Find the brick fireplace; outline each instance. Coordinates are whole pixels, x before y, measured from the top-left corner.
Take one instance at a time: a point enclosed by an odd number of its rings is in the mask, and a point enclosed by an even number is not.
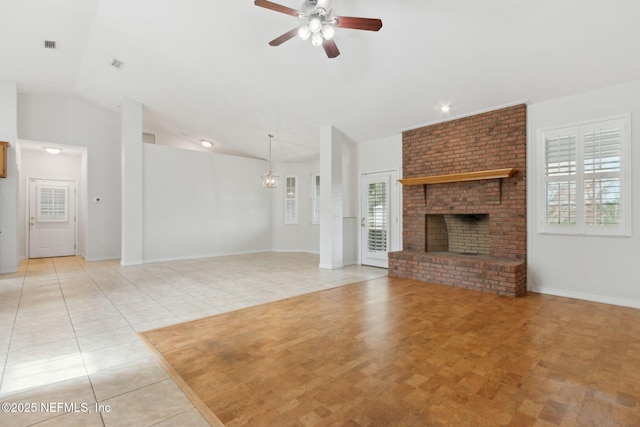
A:
[[[518,296],[526,293],[526,105],[523,104],[403,132],[403,251],[389,253],[389,275],[466,288],[503,295]]]

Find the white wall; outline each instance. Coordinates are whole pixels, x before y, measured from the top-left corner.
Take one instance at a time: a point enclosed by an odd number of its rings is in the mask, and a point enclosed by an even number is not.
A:
[[[72,95],[51,95],[19,94],[17,102],[18,106],[18,138],[23,139],[86,147],[87,151],[87,195],[89,201],[87,211],[87,238],[85,256],[87,260],[120,259],[121,212],[120,165],[120,119],[118,114]],[[98,197],[102,200],[99,204],[93,201]]]
[[[391,170],[398,170],[401,176],[402,166],[402,135],[398,134],[393,136],[358,144],[358,159],[359,173],[364,173]]]
[[[18,240],[20,244],[20,258],[28,258],[26,241],[27,237],[28,193],[29,184],[27,179],[44,179],[74,181],[78,184],[77,189],[78,195],[82,195],[82,163],[80,154],[66,154],[64,151],[56,155],[50,154],[41,149],[37,150],[21,148],[20,190]],[[78,235],[78,254],[84,255],[84,249],[80,244],[84,239]],[[84,229],[81,212],[79,212],[79,218],[78,229],[79,233]],[[78,208],[85,202],[79,196]]]
[[[312,224],[312,175],[319,173],[319,162],[317,161],[282,163],[274,164],[274,173],[281,175],[278,188],[270,190],[265,189],[273,194],[274,211],[273,226],[274,233],[273,246],[275,252],[300,252],[319,253],[319,224]],[[298,189],[298,224],[284,224],[284,197],[286,189],[285,176],[296,176]]]
[[[8,273],[17,271],[18,261],[18,239],[17,235],[18,215],[18,205],[17,130],[17,85],[13,82],[0,82],[0,141],[9,142],[7,161],[7,178],[0,178],[0,273]]]
[[[528,253],[529,285],[531,291],[597,301],[640,308],[640,214],[640,124],[640,80],[622,85],[610,87],[530,105],[528,109],[528,224],[529,246]],[[537,162],[540,143],[537,139],[537,130],[544,128],[616,115],[623,113],[631,113],[631,160],[633,197],[632,237],[599,237],[548,235],[538,234],[540,174]]]
[[[270,190],[262,188],[261,177],[268,166],[266,161],[185,150],[163,146],[144,144],[144,218],[144,261],[148,262],[266,251],[272,250],[272,206]]]

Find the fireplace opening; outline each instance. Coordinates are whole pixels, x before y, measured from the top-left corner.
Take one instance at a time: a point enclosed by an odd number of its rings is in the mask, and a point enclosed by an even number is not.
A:
[[[460,255],[477,256],[481,255],[489,256],[490,233],[489,232],[489,215],[484,213],[475,213],[471,214],[462,214],[426,215],[426,252],[447,252]]]

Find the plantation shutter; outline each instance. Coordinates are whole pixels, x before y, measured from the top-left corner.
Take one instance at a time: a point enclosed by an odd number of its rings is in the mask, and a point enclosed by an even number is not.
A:
[[[286,177],[285,200],[285,224],[297,224],[298,220],[297,213],[297,188],[296,177]]]
[[[38,185],[37,190],[37,220],[40,222],[64,222],[68,221],[68,192],[66,187],[60,186]]]
[[[545,202],[546,210],[546,224],[571,225],[576,223],[577,207],[576,193],[577,139],[577,128],[568,128],[547,134],[545,138],[545,176],[546,198]]]
[[[368,189],[368,248],[369,252],[387,252],[388,248],[388,231],[389,223],[388,200],[388,182],[377,182],[369,184]]]
[[[592,121],[573,126],[543,131],[541,140],[544,148],[542,179],[542,187],[544,202],[540,224],[542,232],[554,232],[574,234],[605,235],[629,235],[631,226],[628,222],[631,193],[629,189],[627,157],[629,154],[628,115],[615,118]]]
[[[585,125],[584,146],[584,188],[585,210],[584,217],[586,226],[616,225],[620,223],[621,175],[621,167],[623,122],[618,120]]]

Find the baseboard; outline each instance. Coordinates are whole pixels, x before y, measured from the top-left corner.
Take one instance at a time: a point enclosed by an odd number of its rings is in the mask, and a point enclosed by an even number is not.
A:
[[[333,265],[329,264],[321,264],[320,263],[319,268],[324,269],[328,269],[330,270],[343,268],[344,266],[344,264],[337,264]]]
[[[299,249],[301,250],[279,250],[281,249],[275,250],[275,249],[271,252],[280,253],[306,253],[310,254],[319,255],[319,251],[314,251]]]
[[[164,262],[177,261],[197,259],[212,258],[225,256],[244,255],[263,253],[274,252],[268,248],[264,250],[250,251],[222,252],[220,253],[203,254],[185,255],[186,256],[172,257],[150,258],[145,258],[144,262],[145,264],[150,263]]]
[[[93,262],[108,261],[119,260],[121,259],[120,254],[116,256],[94,257],[84,257],[84,260],[88,262]]]
[[[546,287],[532,287],[528,290],[532,292],[549,295],[584,300],[594,302],[640,309],[640,301],[636,300],[632,300],[610,297],[599,295],[578,292]]]

